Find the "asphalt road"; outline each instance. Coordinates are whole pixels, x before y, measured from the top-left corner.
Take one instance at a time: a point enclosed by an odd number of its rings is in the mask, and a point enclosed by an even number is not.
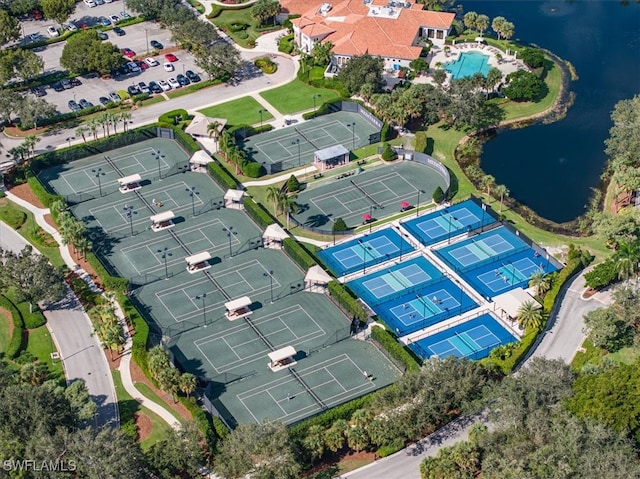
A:
[[[96,337],[93,333],[89,318],[83,311],[75,296],[71,293],[56,305],[50,305],[44,313],[49,331],[52,336],[64,365],[65,375],[68,383],[78,379],[84,381],[91,397],[99,407],[93,425],[99,427],[110,424],[117,424],[119,418],[116,399],[111,374],[104,354]],[[17,253],[23,249],[28,243],[22,236],[5,224],[0,221],[0,245]]]

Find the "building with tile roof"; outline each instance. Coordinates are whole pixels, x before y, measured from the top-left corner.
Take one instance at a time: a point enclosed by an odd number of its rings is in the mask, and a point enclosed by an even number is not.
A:
[[[310,53],[316,43],[330,41],[333,46],[333,63],[339,66],[345,63],[353,56],[367,54],[380,57],[384,60],[385,69],[399,69],[420,56],[424,44],[429,39],[433,44],[443,46],[456,14],[452,13],[422,10],[422,5],[403,1],[391,1],[382,4],[380,0],[344,0],[336,4],[324,3],[320,4],[316,3],[310,9],[308,1],[292,0],[282,0],[283,8],[291,13],[303,12],[301,17],[292,20],[295,42],[301,50]]]

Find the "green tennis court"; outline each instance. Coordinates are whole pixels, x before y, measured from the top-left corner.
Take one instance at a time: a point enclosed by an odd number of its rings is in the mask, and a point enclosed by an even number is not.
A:
[[[439,185],[445,192],[447,187],[443,178],[425,165],[405,161],[397,164],[370,168],[343,179],[317,183],[299,194],[297,200],[300,210],[295,216],[295,220],[308,227],[331,230],[331,221],[341,217],[350,228],[363,223],[363,215],[371,215],[374,220],[394,215],[400,210],[402,201],[414,206],[418,203],[418,191],[421,191],[419,200],[423,204],[431,202],[433,193]]]
[[[356,113],[342,112],[322,116],[284,128],[249,137],[240,143],[240,147],[256,162],[271,166],[271,172],[280,171],[312,163],[315,151],[339,144],[350,150],[362,147],[370,144],[369,137],[378,131],[373,125]]]
[[[143,182],[173,175],[187,170],[189,157],[185,151],[173,140],[156,138],[84,159],[46,169],[38,174],[39,179],[53,191],[64,197],[68,203],[77,203],[98,197],[118,193],[118,179],[127,176],[135,174],[141,175]]]

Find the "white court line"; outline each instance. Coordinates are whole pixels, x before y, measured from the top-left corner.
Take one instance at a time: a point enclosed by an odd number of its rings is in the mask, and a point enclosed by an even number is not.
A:
[[[218,338],[223,341],[238,359],[239,360],[243,359],[235,352],[235,351],[234,347],[231,346],[226,339],[226,336],[222,336],[224,337]]]
[[[267,392],[275,404],[280,408],[282,412],[286,415],[287,413],[280,405],[278,400],[274,397],[273,396],[270,391],[267,391]]]

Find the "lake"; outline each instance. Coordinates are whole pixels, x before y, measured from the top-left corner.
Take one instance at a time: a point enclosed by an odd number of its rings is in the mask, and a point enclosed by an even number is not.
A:
[[[597,187],[606,159],[604,142],[611,127],[610,113],[617,102],[640,93],[640,5],[633,3],[625,7],[616,1],[593,1],[567,2],[509,1],[468,1],[463,3],[465,11],[474,11],[488,15],[491,19],[501,15],[516,25],[513,39],[523,43],[533,43],[550,50],[574,65],[580,80],[571,83],[571,90],[576,93],[575,102],[564,119],[548,125],[538,124],[521,129],[504,131],[484,145],[481,164],[484,171],[494,176],[498,184],[505,184],[510,190],[512,196],[533,209],[541,216],[557,222],[570,221],[583,213],[591,195],[591,188]]]

